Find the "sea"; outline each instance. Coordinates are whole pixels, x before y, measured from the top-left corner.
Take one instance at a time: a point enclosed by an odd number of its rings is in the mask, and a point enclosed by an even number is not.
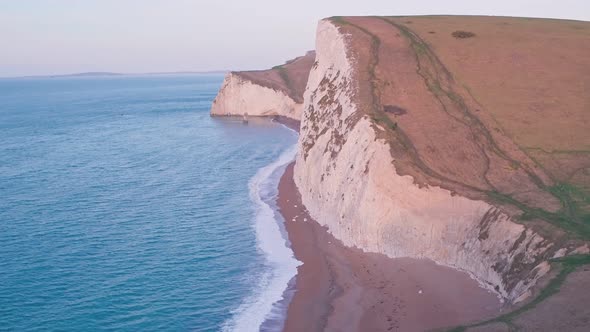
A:
[[[286,311],[283,295],[299,264],[289,247],[282,220],[275,203],[279,178],[287,164],[295,158],[297,134],[279,123],[252,119],[245,125],[240,119],[210,118],[209,109],[223,79],[221,74],[142,75],[24,78],[0,79],[0,331],[257,331],[262,324],[279,331]]]

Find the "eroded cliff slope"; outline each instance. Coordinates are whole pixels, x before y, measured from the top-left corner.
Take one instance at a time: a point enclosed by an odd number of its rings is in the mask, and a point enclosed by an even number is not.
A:
[[[568,38],[552,37],[568,52],[548,51],[541,57],[533,59],[538,46],[505,48],[519,40],[541,40],[547,36],[546,22],[539,20],[527,21],[502,18],[476,18],[477,26],[470,25],[472,18],[426,18],[419,24],[408,18],[348,17],[322,20],[318,26],[315,61],[310,74],[305,94],[299,148],[295,169],[295,180],[310,215],[346,244],[393,257],[427,258],[468,272],[484,285],[510,301],[519,301],[527,297],[538,279],[550,270],[549,258],[589,251],[586,242],[590,235],[587,200],[590,163],[588,152],[588,98],[580,93],[573,102],[567,96],[571,89],[554,89],[550,72],[567,73],[574,90],[588,83],[590,51],[585,43],[587,32],[567,34]],[[569,128],[570,132],[555,134],[553,141],[537,131],[547,129],[533,122],[536,117],[526,112],[545,111],[553,104],[559,128]],[[546,163],[531,152],[535,148],[551,155],[553,146],[564,150],[564,144],[574,150],[567,162],[549,156]],[[527,75],[536,81],[486,78],[510,65],[513,75]],[[568,98],[566,110],[550,102]],[[512,31],[514,41],[497,36]],[[573,143],[557,143],[565,136]],[[466,65],[467,69],[460,67],[464,61],[478,66]],[[501,53],[490,59],[488,52]],[[514,116],[524,120],[513,124]],[[504,43],[504,53],[496,50]],[[542,94],[551,90],[555,95]]]
[[[303,95],[310,70],[315,58],[315,52],[311,51],[304,56],[289,61],[284,64],[268,70],[233,72],[227,74],[220,90],[213,103],[210,114],[214,116],[242,115],[255,116],[283,116],[300,121],[302,111]]]

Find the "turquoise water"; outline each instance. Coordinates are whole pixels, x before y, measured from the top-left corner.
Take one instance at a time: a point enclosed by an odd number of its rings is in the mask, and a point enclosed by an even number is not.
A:
[[[0,79],[0,331],[181,331],[256,330],[269,313],[293,275],[296,263],[287,247],[273,205],[278,177],[284,166],[294,155],[295,134],[283,126],[265,121],[244,125],[240,122],[210,118],[208,112],[223,76],[178,75],[174,76],[132,76],[97,78]],[[282,308],[274,307],[273,313],[280,316]]]

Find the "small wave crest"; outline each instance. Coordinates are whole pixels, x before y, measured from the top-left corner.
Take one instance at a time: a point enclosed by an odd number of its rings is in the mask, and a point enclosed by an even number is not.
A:
[[[282,300],[284,292],[287,288],[291,279],[297,274],[297,267],[302,263],[295,258],[292,251],[282,233],[280,222],[282,217],[273,208],[279,181],[285,167],[295,159],[297,148],[294,144],[281,154],[279,158],[272,163],[258,170],[257,174],[251,179],[249,184],[250,198],[254,204],[255,214],[255,221],[254,225],[259,249],[264,253],[266,262],[266,270],[258,280],[254,290],[233,313],[232,317],[223,327],[223,331],[258,331],[263,323],[268,319],[275,319],[283,313],[274,305]]]

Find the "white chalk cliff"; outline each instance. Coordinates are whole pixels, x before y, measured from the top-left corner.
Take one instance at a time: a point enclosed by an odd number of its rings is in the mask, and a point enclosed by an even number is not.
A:
[[[459,196],[439,187],[431,186],[419,187],[410,176],[399,176],[388,144],[377,136],[378,127],[369,116],[360,112],[361,107],[355,93],[362,83],[355,76],[355,54],[343,33],[329,20],[322,20],[318,26],[316,46],[316,64],[311,70],[305,95],[298,154],[295,167],[295,181],[301,193],[303,202],[314,219],[328,228],[330,232],[347,245],[393,257],[424,258],[468,272],[484,286],[510,301],[518,301],[528,296],[530,287],[551,268],[542,257],[555,248],[553,243],[523,225],[513,222],[507,214],[488,203]]]
[[[358,61],[367,51],[355,49],[350,37],[331,20],[320,20],[317,31],[315,61],[311,67],[303,98],[299,101],[286,91],[235,73],[228,74],[211,110],[212,115],[241,115],[262,116],[281,115],[302,121],[294,177],[303,201],[311,216],[345,244],[392,257],[423,258],[467,272],[484,286],[510,302],[517,302],[526,298],[538,279],[547,274],[551,267],[546,259],[576,252],[588,252],[588,248],[561,245],[513,219],[515,215],[487,201],[470,198],[435,185],[418,185],[411,175],[399,175],[390,145],[380,132],[384,131],[383,125],[368,114],[359,93],[362,87],[372,83],[359,77]]]
[[[228,73],[225,78],[220,91],[214,101],[211,110],[211,115],[218,116],[241,116],[245,114],[249,116],[273,116],[278,115],[288,117],[297,120],[301,119],[302,108],[302,104],[298,103],[289,96],[284,91],[260,85],[235,73]]]
[[[211,110],[211,116],[242,116],[242,115],[267,117],[276,116],[282,116],[299,121],[301,117],[303,104],[303,93],[305,89],[309,73],[315,59],[315,51],[309,51],[304,55],[288,61],[284,64],[267,70],[232,72],[227,74],[219,92],[214,101]]]

